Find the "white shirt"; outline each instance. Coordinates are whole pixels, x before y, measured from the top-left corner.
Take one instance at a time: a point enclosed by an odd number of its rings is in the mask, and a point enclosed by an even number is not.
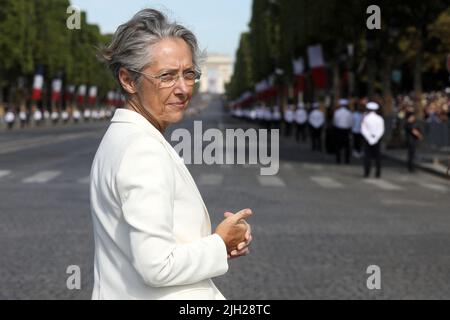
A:
[[[361,132],[366,141],[371,145],[374,145],[378,143],[382,137],[385,129],[384,124],[384,119],[375,112],[371,112],[364,116],[362,121],[361,128]]]
[[[333,118],[333,125],[338,128],[341,129],[350,129],[352,126],[352,114],[347,108],[341,107],[335,111]]]
[[[59,116],[58,112],[54,111],[56,112],[52,112],[51,115],[51,119],[54,120],[58,119],[59,117]]]
[[[286,122],[291,123],[294,121],[294,113],[291,107],[287,107],[289,108],[285,111],[284,118]]]
[[[38,121],[42,120],[42,112],[40,110],[36,110],[34,113],[33,118],[34,116],[34,120]]]
[[[14,122],[15,118],[15,116],[13,112],[9,111],[5,114],[5,118],[4,118],[7,123],[9,123]]]
[[[25,120],[27,119],[27,115],[26,112],[22,111],[19,113],[19,117],[21,120]]]
[[[273,119],[273,120],[277,121],[281,120],[281,114],[277,105],[276,107],[275,105],[274,110],[272,115]]]
[[[67,111],[63,111],[62,114],[62,119],[67,120],[69,117],[69,115]]]
[[[298,124],[303,124],[307,122],[308,116],[306,110],[304,108],[300,108],[299,110],[298,108],[295,114],[295,119]]]
[[[132,299],[211,300],[224,298],[211,279],[226,273],[228,269],[226,245],[218,234],[211,234],[211,224],[209,215],[200,193],[192,177],[181,158],[160,132],[138,113],[125,109],[117,109],[95,155],[90,176],[90,198],[95,244],[94,276],[93,299]]]
[[[356,112],[355,110],[352,115],[352,132],[356,134],[360,134],[361,132],[361,122],[363,118],[363,114],[360,112]]]
[[[81,116],[81,115],[80,111],[76,110],[73,112],[73,116],[75,119],[79,119]]]
[[[313,128],[317,129],[323,126],[325,119],[323,112],[317,109],[315,109],[309,114],[308,121]]]

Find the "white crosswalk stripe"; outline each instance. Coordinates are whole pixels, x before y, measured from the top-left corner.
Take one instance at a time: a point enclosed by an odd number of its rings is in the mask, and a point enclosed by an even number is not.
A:
[[[34,175],[23,180],[21,181],[24,183],[45,183],[55,178],[61,174],[61,172],[59,171],[41,171]]]
[[[381,189],[389,191],[398,191],[403,190],[403,188],[397,185],[391,183],[385,180],[381,179],[367,179],[363,181],[370,184],[371,184]]]
[[[0,178],[4,177],[10,174],[12,172],[8,170],[0,170]]]
[[[440,192],[445,193],[448,191],[448,188],[442,185],[438,184],[422,182],[418,184],[423,187],[431,190]]]
[[[263,186],[270,187],[285,187],[286,185],[282,179],[276,176],[258,176],[259,183]]]
[[[217,186],[222,184],[224,177],[222,174],[201,174],[198,180],[198,184],[200,185],[209,186]]]
[[[344,185],[337,181],[329,177],[317,176],[313,176],[315,177],[311,177],[310,179],[319,185],[324,188],[334,189],[338,188],[342,188],[345,186]]]

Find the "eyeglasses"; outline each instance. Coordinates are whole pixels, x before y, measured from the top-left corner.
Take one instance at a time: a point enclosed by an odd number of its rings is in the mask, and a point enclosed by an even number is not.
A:
[[[164,72],[158,75],[152,75],[135,70],[131,69],[129,70],[143,75],[146,77],[154,79],[158,81],[158,88],[168,88],[173,87],[180,77],[179,73],[175,71]],[[195,70],[188,70],[183,73],[183,78],[187,86],[193,86],[200,81],[201,73]]]

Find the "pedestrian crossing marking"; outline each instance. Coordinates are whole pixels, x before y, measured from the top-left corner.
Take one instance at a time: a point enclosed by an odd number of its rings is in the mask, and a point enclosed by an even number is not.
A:
[[[87,176],[78,180],[78,183],[83,184],[89,184],[90,182],[90,176]]]
[[[4,177],[10,174],[12,172],[8,170],[0,170],[0,178]]]
[[[365,182],[376,186],[381,189],[391,191],[396,191],[403,190],[403,188],[387,181],[382,179],[368,179],[363,181],[365,181]]]
[[[23,183],[45,183],[55,178],[61,174],[61,172],[59,171],[41,171],[34,175],[23,180]]]
[[[222,184],[224,177],[222,174],[203,174],[201,175],[200,176],[198,182],[199,185],[212,186],[217,186]]]
[[[421,186],[428,189],[432,189],[430,190],[446,193],[448,191],[447,187],[443,186],[443,185],[431,183],[421,182],[420,185]]]
[[[272,187],[285,187],[286,185],[282,179],[276,176],[258,176],[259,183],[263,186]]]
[[[340,183],[333,179],[328,177],[314,176],[315,177],[311,177],[310,179],[321,186],[321,187],[333,189],[339,188],[343,188],[344,187],[343,184]]]

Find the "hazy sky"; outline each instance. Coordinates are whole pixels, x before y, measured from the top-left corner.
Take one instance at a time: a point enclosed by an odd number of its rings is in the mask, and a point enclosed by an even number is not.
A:
[[[191,29],[198,37],[202,49],[206,49],[210,53],[221,53],[230,55],[233,59],[238,46],[239,37],[242,32],[248,30],[248,24],[250,20],[252,0],[158,0],[71,0],[72,4],[77,6],[87,13],[87,19],[89,23],[94,23],[99,25],[102,33],[113,33],[119,25],[125,22],[133,16],[133,14],[143,8],[150,7],[164,11],[171,18]]]

